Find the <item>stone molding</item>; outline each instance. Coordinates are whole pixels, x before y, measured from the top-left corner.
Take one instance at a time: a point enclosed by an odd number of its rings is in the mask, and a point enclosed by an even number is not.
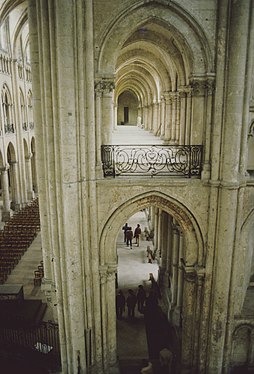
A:
[[[100,278],[100,283],[103,284],[104,284],[113,280],[115,280],[115,275],[117,271],[117,265],[113,264],[108,265],[100,266],[99,270]]]

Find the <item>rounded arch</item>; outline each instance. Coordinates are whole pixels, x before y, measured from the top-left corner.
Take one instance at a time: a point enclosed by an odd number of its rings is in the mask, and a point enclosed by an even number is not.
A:
[[[105,32],[101,39],[101,45],[97,47],[99,51],[98,62],[98,74],[113,75],[118,55],[125,42],[137,27],[141,26],[146,22],[158,22],[165,25],[169,28],[173,29],[174,33],[175,45],[177,45],[183,56],[183,60],[187,63],[191,62],[190,73],[203,74],[213,70],[212,56],[209,44],[202,29],[190,14],[186,12],[183,8],[176,4],[168,3],[166,5],[157,1],[148,2],[143,1],[131,6],[116,19]],[[133,29],[130,30],[130,25],[135,25]]]
[[[184,259],[186,266],[192,266],[205,267],[204,263],[205,259],[204,252],[203,237],[199,226],[195,218],[186,206],[175,199],[162,193],[151,191],[153,192],[139,195],[130,199],[116,209],[106,222],[101,235],[100,242],[100,259],[101,265],[116,263],[116,241],[117,235],[122,225],[135,213],[152,205],[161,209],[174,217],[180,226],[185,236],[186,248],[186,252],[184,255]],[[116,238],[113,244],[112,242],[112,238]]]

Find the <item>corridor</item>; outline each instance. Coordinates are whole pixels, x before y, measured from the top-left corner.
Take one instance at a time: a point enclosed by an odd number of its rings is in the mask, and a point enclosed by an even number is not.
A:
[[[152,264],[148,263],[146,250],[148,245],[152,248],[152,241],[146,241],[142,233],[139,247],[133,244],[132,250],[127,247],[123,240],[123,232],[119,232],[117,243],[118,265],[118,289],[123,291],[125,298],[127,297],[128,289],[132,289],[136,294],[138,285],[143,285],[147,295],[151,286],[151,282],[149,280],[149,274],[153,273],[155,279],[157,279],[158,271],[158,265],[155,260]],[[117,351],[120,363],[126,367],[130,368],[131,365],[135,366],[142,365],[142,360],[148,358],[148,353],[146,335],[144,321],[144,316],[137,311],[137,306],[135,309],[135,319],[134,321],[127,319],[127,309],[125,306],[125,312],[122,320],[117,320]],[[142,232],[147,225],[147,221],[144,212],[138,212],[128,220],[128,225],[132,227],[133,231],[139,222]],[[129,373],[135,373],[133,366],[132,368],[133,371],[129,371]],[[121,374],[127,373],[128,371],[121,371]],[[135,238],[133,242],[135,244]]]

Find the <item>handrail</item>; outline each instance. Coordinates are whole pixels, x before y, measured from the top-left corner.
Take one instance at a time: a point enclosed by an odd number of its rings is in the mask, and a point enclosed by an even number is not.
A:
[[[101,145],[101,154],[103,167],[104,177],[136,176],[171,176],[169,177],[178,176],[188,178],[194,177],[199,178],[201,177],[202,165],[202,157],[203,145]]]

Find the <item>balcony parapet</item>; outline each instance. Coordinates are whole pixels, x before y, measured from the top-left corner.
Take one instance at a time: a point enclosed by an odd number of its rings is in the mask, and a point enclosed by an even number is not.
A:
[[[128,177],[133,176],[148,176],[152,177],[159,176],[180,177],[189,178],[200,178],[202,169],[202,157],[203,145],[116,145],[101,145],[101,153],[104,177],[119,177],[124,176]]]

